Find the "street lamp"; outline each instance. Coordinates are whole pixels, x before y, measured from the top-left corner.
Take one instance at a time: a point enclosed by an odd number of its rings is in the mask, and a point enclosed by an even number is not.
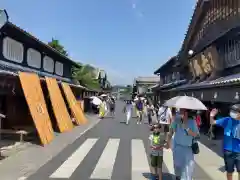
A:
[[[4,9],[5,10],[0,10],[0,30],[8,21],[9,17],[6,10]]]
[[[193,50],[189,50],[188,53],[188,55],[192,56],[194,52]]]

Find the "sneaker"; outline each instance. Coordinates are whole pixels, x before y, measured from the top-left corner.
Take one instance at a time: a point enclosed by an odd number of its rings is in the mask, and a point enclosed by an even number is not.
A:
[[[139,122],[136,123],[139,124]]]

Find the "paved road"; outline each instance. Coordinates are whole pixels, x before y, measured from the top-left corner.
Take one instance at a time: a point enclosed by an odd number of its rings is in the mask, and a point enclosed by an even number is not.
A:
[[[78,180],[101,179],[108,180],[106,179],[117,180],[139,180],[148,179],[149,175],[148,149],[148,140],[149,132],[147,124],[136,125],[136,119],[132,119],[129,125],[125,125],[123,122],[125,118],[124,114],[121,111],[123,106],[123,102],[118,102],[116,110],[116,115],[115,119],[107,118],[103,120],[93,128],[84,134],[72,144],[70,145],[50,161],[42,167],[34,174],[27,179],[30,180],[44,180],[63,179]],[[164,165],[163,169],[164,175],[164,180],[173,180],[173,167],[171,150],[166,150],[164,153]],[[201,167],[203,167],[205,163],[196,164],[196,170],[194,176],[194,180],[212,180]],[[221,177],[225,175],[221,172],[217,172]],[[196,159],[203,159],[199,157]]]

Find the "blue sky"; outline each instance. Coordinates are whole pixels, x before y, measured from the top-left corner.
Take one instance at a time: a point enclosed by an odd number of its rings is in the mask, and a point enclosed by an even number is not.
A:
[[[91,64],[97,66],[106,70],[110,80],[113,84],[125,84],[132,83],[135,76],[146,76],[153,75],[153,72],[170,57],[176,54],[179,50],[187,29],[193,10],[196,0],[67,0],[43,0],[39,1],[27,0],[1,0],[1,6],[7,10],[10,17],[10,21],[32,34],[44,42],[48,42],[53,37],[59,39],[68,51],[70,56],[73,60]]]

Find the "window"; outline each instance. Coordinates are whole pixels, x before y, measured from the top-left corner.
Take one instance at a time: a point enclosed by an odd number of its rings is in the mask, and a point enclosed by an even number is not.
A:
[[[58,75],[63,76],[63,64],[59,62],[56,61],[55,66],[55,73]]]
[[[51,58],[47,56],[46,55],[43,59],[43,69],[48,72],[53,73],[54,69],[54,60]]]
[[[41,68],[41,56],[40,52],[37,51],[31,48],[30,47],[27,51],[27,62],[29,66],[36,68]]]
[[[10,37],[5,37],[3,41],[3,56],[7,59],[11,61],[18,62],[16,63],[21,63],[23,62],[23,58],[24,48],[22,44],[22,43],[19,42],[14,40],[15,39],[8,38]]]

